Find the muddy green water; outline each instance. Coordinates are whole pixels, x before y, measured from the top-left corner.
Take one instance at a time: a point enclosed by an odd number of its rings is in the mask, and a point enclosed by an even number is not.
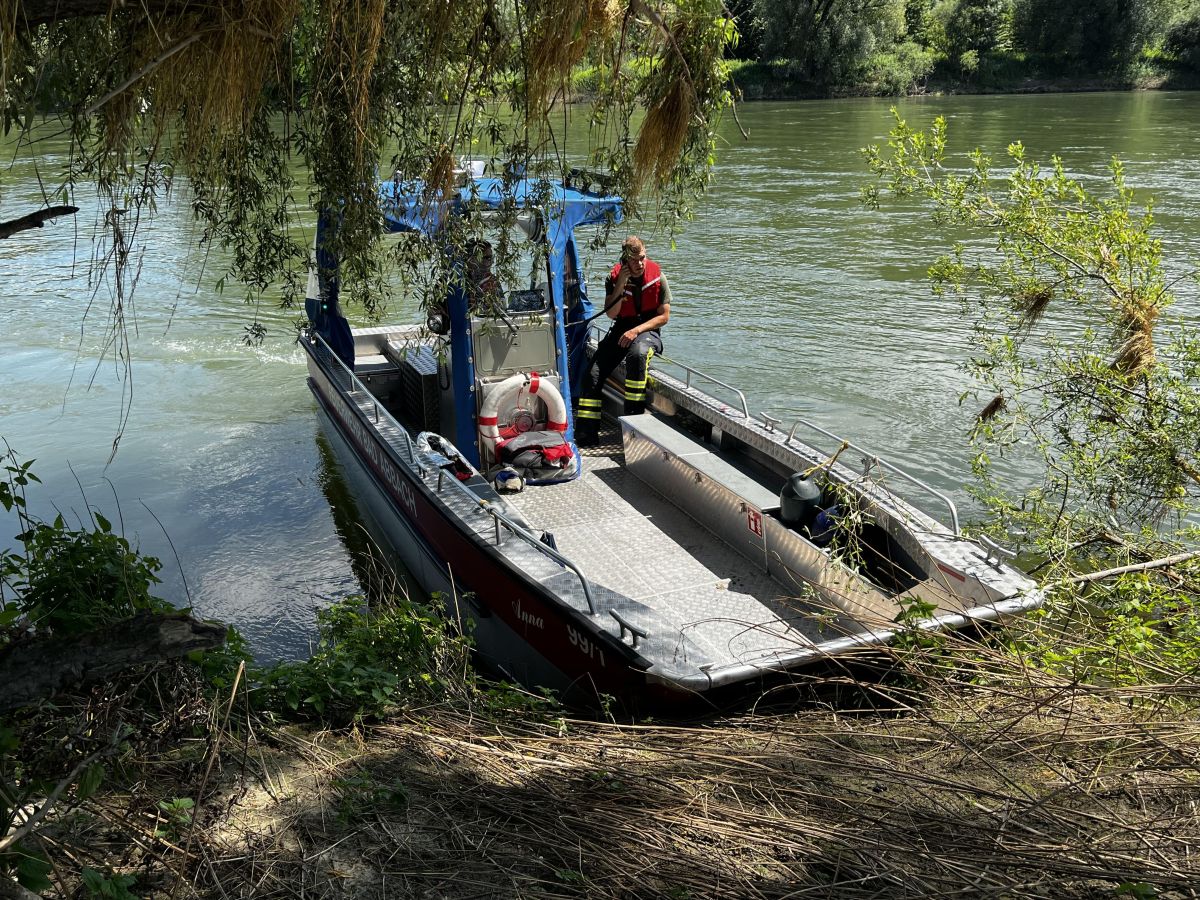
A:
[[[109,285],[87,282],[96,205],[84,194],[78,218],[0,242],[0,266],[7,326],[0,330],[0,433],[46,482],[30,498],[36,512],[78,517],[86,502],[105,511],[144,550],[165,560],[163,595],[238,625],[263,657],[297,656],[310,640],[313,609],[358,588],[363,569],[361,528],[318,431],[301,353],[292,342],[292,312],[265,310],[269,339],[257,349],[239,343],[251,311],[214,287],[220,262],[197,249],[184,193],[149,226],[142,226],[141,279],[130,311],[131,380],[105,349]],[[651,252],[670,274],[675,299],[666,352],[743,388],[753,407],[784,419],[803,414],[905,467],[965,503],[968,452],[964,437],[970,413],[956,402],[968,382],[958,368],[969,332],[954,301],[932,298],[923,272],[946,244],[918,210],[871,213],[860,207],[857,192],[867,177],[857,149],[886,137],[890,100],[747,104],[739,111],[749,142],[729,122],[713,191],[672,252],[665,238],[647,234]],[[1008,142],[1021,138],[1037,159],[1058,152],[1076,175],[1100,180],[1113,153],[1126,160],[1129,182],[1155,198],[1166,253],[1184,268],[1200,237],[1194,217],[1200,196],[1200,94],[1144,93],[917,99],[900,104],[904,116],[923,125],[939,113],[949,117],[953,146],[982,146],[1000,158]],[[46,138],[29,148],[3,144],[5,166],[0,172],[0,219],[39,205],[39,180],[52,184],[65,162],[63,144]],[[108,462],[125,404],[129,415],[119,452]],[[9,543],[16,523],[0,517],[0,542]],[[1182,308],[1197,315],[1200,299],[1184,293]],[[596,260],[587,275],[598,282],[607,260]],[[400,308],[394,318],[408,321],[412,309]]]

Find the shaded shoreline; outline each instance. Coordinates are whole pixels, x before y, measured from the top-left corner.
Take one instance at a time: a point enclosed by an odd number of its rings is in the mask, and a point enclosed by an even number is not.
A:
[[[932,77],[914,88],[902,93],[881,89],[880,85],[868,83],[834,88],[818,87],[810,83],[780,78],[765,64],[756,63],[742,66],[732,76],[738,102],[828,100],[876,97],[897,97],[1048,94],[1073,93],[1163,91],[1200,91],[1200,75],[1159,73],[1135,78],[1094,76],[1060,77],[1029,76],[986,83]]]

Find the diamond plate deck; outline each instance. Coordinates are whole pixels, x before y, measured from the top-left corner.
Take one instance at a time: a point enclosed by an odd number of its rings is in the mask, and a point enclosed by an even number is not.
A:
[[[507,499],[536,527],[553,531],[559,550],[578,564],[590,581],[624,597],[610,597],[611,607],[636,622],[639,611],[654,611],[654,624],[649,627],[660,652],[647,655],[684,666],[769,662],[776,655],[810,647],[828,636],[826,629],[837,622],[798,600],[796,589],[775,581],[625,469],[621,446],[612,439],[620,433],[615,428],[599,446],[586,450],[584,474],[572,484],[535,486]]]

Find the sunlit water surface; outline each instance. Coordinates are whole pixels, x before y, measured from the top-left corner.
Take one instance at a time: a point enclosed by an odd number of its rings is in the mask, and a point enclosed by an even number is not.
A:
[[[178,194],[151,225],[141,225],[140,279],[129,310],[130,377],[107,344],[110,284],[88,282],[96,206],[84,195],[79,216],[0,242],[7,326],[0,331],[0,433],[44,481],[30,496],[34,512],[77,520],[89,505],[103,510],[144,551],[164,560],[162,596],[238,626],[263,658],[293,657],[307,650],[315,608],[358,589],[364,565],[362,529],[319,431],[289,310],[260,310],[269,337],[257,348],[239,340],[253,310],[215,287],[223,261],[198,249],[185,198]],[[947,245],[916,208],[870,213],[857,200],[867,177],[858,148],[886,139],[889,100],[748,104],[739,111],[749,142],[729,122],[712,193],[671,251],[666,238],[649,234],[650,252],[670,274],[675,304],[666,336],[667,353],[744,389],[753,407],[785,420],[802,414],[901,464],[965,504],[969,467],[965,433],[975,406],[959,407],[958,396],[970,384],[959,368],[970,332],[953,300],[932,297],[923,272]],[[1167,255],[1182,270],[1200,238],[1194,215],[1200,194],[1200,94],[1144,93],[920,99],[901,103],[901,114],[920,125],[943,113],[950,121],[952,147],[983,147],[1000,159],[1008,142],[1020,138],[1035,159],[1060,154],[1072,172],[1099,183],[1113,154],[1125,160],[1130,183],[1153,197]],[[39,182],[53,184],[65,162],[62,142],[46,138],[30,148],[4,144],[6,167],[0,175],[0,219],[40,206]],[[1185,285],[1180,309],[1196,316],[1200,303]],[[0,539],[9,544],[17,523],[0,518]],[[596,286],[609,260],[597,259],[587,275]],[[412,319],[410,300],[394,316]]]

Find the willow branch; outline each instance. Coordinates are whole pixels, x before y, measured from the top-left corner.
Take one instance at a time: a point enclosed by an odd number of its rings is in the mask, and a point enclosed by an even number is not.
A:
[[[694,79],[692,75],[685,56],[676,38],[660,14],[649,6],[644,0],[631,0],[630,9],[643,12],[663,34],[671,45],[678,60],[683,69],[684,79],[692,95],[694,107],[698,112],[701,105]]]
[[[194,32],[150,61],[120,84],[98,100],[89,105],[84,111],[83,118],[89,117],[111,100],[122,93],[134,84],[155,70],[170,58],[197,41],[212,29],[207,29],[200,31]]]
[[[86,108],[83,114],[85,118],[91,116],[108,102],[157,69],[170,58],[208,34],[225,29],[227,25],[222,25],[204,29],[194,32],[151,60],[115,88]],[[273,36],[260,27],[235,22],[234,25],[266,40],[275,40]]]

